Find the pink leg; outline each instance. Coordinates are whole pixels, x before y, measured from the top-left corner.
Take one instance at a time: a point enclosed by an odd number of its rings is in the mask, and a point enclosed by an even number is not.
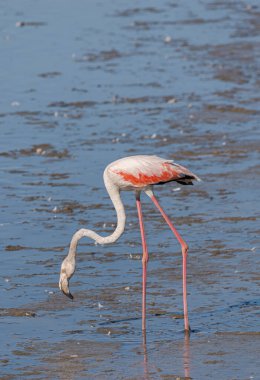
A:
[[[142,242],[143,252],[142,262],[143,270],[143,278],[142,299],[142,330],[146,330],[146,287],[147,269],[147,265],[149,257],[148,254],[145,236],[144,226],[143,222],[142,211],[141,207],[140,194],[136,194],[136,202],[138,214]]]
[[[158,209],[167,223],[179,242],[181,246],[182,250],[183,264],[183,298],[184,316],[184,320],[185,332],[189,332],[190,330],[188,319],[187,297],[186,275],[187,261],[188,246],[184,240],[182,238],[176,229],[173,225],[168,216],[167,216],[154,195],[152,195],[151,198],[155,205]]]

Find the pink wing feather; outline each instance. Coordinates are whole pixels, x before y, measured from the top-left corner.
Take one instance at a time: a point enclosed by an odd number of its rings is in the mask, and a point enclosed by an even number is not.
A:
[[[156,156],[131,156],[116,161],[109,165],[108,169],[112,173],[117,175],[120,182],[124,182],[124,186],[131,186],[137,188],[172,181],[181,180],[185,181],[185,179],[191,181],[191,179],[200,180],[194,174],[184,167],[174,163],[172,160],[163,159]]]

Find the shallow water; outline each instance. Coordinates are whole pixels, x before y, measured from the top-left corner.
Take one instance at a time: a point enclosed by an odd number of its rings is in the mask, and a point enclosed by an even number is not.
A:
[[[259,375],[259,236],[259,85],[259,7],[257,3],[209,1],[178,2],[170,1],[97,2],[45,1],[16,1],[1,3],[1,70],[0,131],[1,203],[0,207],[1,265],[0,285],[1,379],[209,379],[257,379]],[[188,265],[188,301],[192,332],[189,340],[183,333],[180,248],[148,200],[143,196],[143,205],[150,258],[148,270],[147,328],[146,343],[141,332],[141,246],[133,193],[123,194],[128,219],[125,233],[115,245],[100,247],[86,240],[80,243],[77,272],[71,282],[71,289],[76,299],[72,302],[61,294],[57,286],[61,261],[67,253],[68,245],[74,231],[84,226],[108,235],[115,227],[115,214],[103,186],[102,171],[108,163],[120,157],[134,154],[154,154],[175,160],[188,167],[203,179],[203,183],[187,187],[169,185],[155,189],[163,205],[190,246]]]

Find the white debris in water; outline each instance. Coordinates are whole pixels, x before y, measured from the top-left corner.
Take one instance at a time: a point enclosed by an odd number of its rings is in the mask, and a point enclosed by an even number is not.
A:
[[[107,335],[110,336],[111,335],[111,331],[108,331]]]
[[[77,358],[79,356],[77,354],[74,354],[70,355],[70,358]]]
[[[177,102],[176,98],[172,98],[168,100],[167,103],[168,104],[175,104]]]
[[[258,247],[252,247],[250,250],[253,252],[255,252],[257,248]]]
[[[226,144],[225,140],[223,143],[222,141],[222,146],[225,146]]]
[[[47,201],[50,202],[52,201],[52,197],[48,197]]]
[[[141,259],[141,255],[135,254],[137,255],[129,254],[129,258],[135,260],[140,260]]]
[[[12,101],[14,102],[11,102],[11,106],[14,107],[16,107],[20,106],[20,102],[16,101]]]
[[[59,115],[59,112],[57,111],[54,112],[54,116],[56,119]]]
[[[100,309],[104,307],[99,301],[98,306],[99,310]]]
[[[119,99],[120,98],[116,95],[114,95],[111,100],[113,104],[114,103],[117,103]]]
[[[154,139],[157,137],[157,134],[155,133],[151,135],[151,138]]]
[[[129,291],[130,289],[130,287],[128,286],[124,288],[126,289],[124,290]]]
[[[181,187],[176,187],[178,188],[173,188],[172,192],[173,191],[176,192],[181,190]]]
[[[58,207],[56,206],[55,206],[52,211],[52,212],[56,213],[58,211]]]
[[[9,281],[10,283],[10,279],[9,278],[5,278],[4,281],[8,283]]]
[[[46,151],[39,147],[39,148],[36,149],[36,154],[41,155],[45,155],[46,153]]]
[[[167,43],[173,42],[172,41],[172,37],[168,35],[166,37],[165,35],[164,42]]]
[[[44,292],[49,294],[50,295],[54,294],[54,292],[52,291],[48,291],[50,290],[45,289]]]

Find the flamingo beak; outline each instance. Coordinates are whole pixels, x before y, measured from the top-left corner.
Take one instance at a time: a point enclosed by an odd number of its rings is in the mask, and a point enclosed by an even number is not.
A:
[[[69,281],[65,273],[61,273],[60,277],[59,286],[60,289],[63,293],[65,295],[72,300],[74,298],[72,294],[70,293],[69,286]]]

